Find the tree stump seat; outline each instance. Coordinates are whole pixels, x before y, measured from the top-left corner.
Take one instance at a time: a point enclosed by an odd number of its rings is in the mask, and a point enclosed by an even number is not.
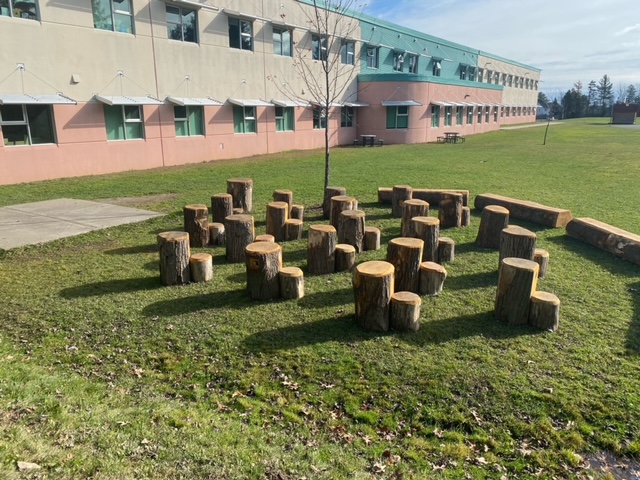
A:
[[[509,227],[509,210],[504,207],[496,205],[489,205],[483,208],[478,233],[475,242],[477,246],[484,248],[489,248],[498,250],[500,246],[500,235],[503,229]]]
[[[415,232],[415,238],[421,239],[424,243],[423,256],[422,260],[437,262],[438,258],[439,230],[440,222],[438,218],[425,216],[421,216],[412,218],[413,228]]]
[[[532,294],[530,301],[529,322],[532,326],[545,330],[552,331],[557,331],[559,321],[559,317],[560,301],[556,295],[547,292],[537,291]]]
[[[445,197],[450,193],[462,195],[463,206],[468,206],[469,194],[469,190],[451,189],[429,189],[413,188],[413,198],[425,201],[432,206],[438,206]]]
[[[419,272],[422,256],[424,243],[421,239],[402,237],[392,239],[388,244],[387,255],[387,261],[393,265],[395,270],[395,286],[398,291],[419,292]]]
[[[226,217],[233,214],[233,198],[231,194],[227,193],[219,193],[211,196],[211,204],[212,222],[224,223]]]
[[[566,226],[566,233],[571,237],[606,251],[618,257],[633,263],[640,265],[640,235],[637,235],[591,218],[584,217],[571,220]]]
[[[498,286],[495,301],[495,315],[497,320],[516,325],[527,324],[529,320],[530,302],[532,294],[536,291],[539,267],[537,263],[527,259],[508,257],[501,261],[499,272]]]
[[[324,191],[324,196],[322,208],[323,208],[323,218],[327,220],[331,220],[331,199],[336,196],[346,196],[346,188],[339,186],[327,186]]]
[[[389,325],[392,330],[407,332],[415,332],[419,330],[420,309],[422,301],[420,297],[412,292],[400,291],[392,294],[390,301]]]
[[[420,263],[419,294],[433,296],[438,295],[442,292],[447,273],[446,269],[440,264],[429,261]]]
[[[412,199],[404,201],[402,205],[401,230],[401,236],[406,237],[416,237],[415,225],[412,223],[412,219],[416,217],[427,217],[429,214],[429,204],[422,200],[412,198]]]
[[[364,251],[372,251],[380,249],[380,240],[381,234],[380,230],[376,227],[365,227],[364,246]]]
[[[252,211],[253,180],[249,178],[232,178],[227,180],[227,193],[231,194],[233,199],[233,207],[242,209],[242,213],[248,213]]]
[[[269,234],[261,234],[254,237],[254,243],[257,242],[264,242],[275,243],[275,238],[273,235]]]
[[[304,280],[303,271],[297,267],[281,267],[279,274],[280,292],[282,299],[299,299],[304,297]]]
[[[207,246],[209,243],[208,208],[205,204],[190,204],[183,207],[184,231],[189,233],[190,245],[193,248],[199,248]]]
[[[395,218],[402,218],[402,205],[404,201],[412,199],[412,187],[408,185],[395,185],[392,189],[392,216]]]
[[[440,223],[440,229],[461,227],[462,223],[463,202],[461,194],[451,193],[445,193],[439,205],[438,216]]]
[[[357,324],[364,330],[383,332],[389,330],[389,316],[390,300],[394,290],[394,266],[390,263],[382,261],[370,261],[358,264],[355,268],[352,281],[354,290],[355,316]]]
[[[335,256],[335,271],[338,272],[352,271],[355,266],[356,250],[352,245],[348,244],[339,243],[336,245]]]
[[[519,226],[510,226],[501,230],[500,237],[499,259],[500,263],[504,258],[512,257],[521,258],[533,261],[535,252],[537,237],[535,233]]]
[[[365,223],[365,212],[361,210],[344,210],[339,215],[337,228],[338,242],[340,243],[352,245],[357,253],[364,251]]]
[[[286,202],[278,201],[271,202],[267,205],[266,224],[266,233],[274,236],[276,242],[284,241],[286,236],[285,224],[288,219],[289,206]]]
[[[157,243],[159,251],[160,265],[160,277],[163,284],[168,286],[186,284],[190,282],[190,274],[189,259],[191,255],[189,241],[189,235],[187,232],[175,231],[169,231],[158,234],[157,239]]]
[[[285,241],[293,241],[302,239],[303,229],[303,221],[298,219],[287,219],[285,223]]]
[[[307,271],[311,274],[326,274],[335,272],[335,253],[337,242],[337,233],[335,228],[331,225],[310,225],[308,233]]]
[[[439,237],[438,242],[438,264],[454,262],[455,258],[455,241],[448,237]]]
[[[207,282],[213,279],[213,272],[212,255],[208,253],[195,253],[190,256],[189,261],[191,278],[193,282]]]
[[[266,242],[255,242],[248,245],[245,250],[246,257],[245,262],[246,267],[247,289],[251,298],[257,300],[270,300],[280,297],[280,285],[279,275],[282,265],[282,247],[276,243]]]
[[[255,233],[254,222],[254,217],[246,214],[232,215],[226,218],[226,257],[228,262],[233,263],[245,262],[245,250],[248,245],[254,242]]]
[[[226,243],[226,230],[224,224],[219,222],[213,222],[209,224],[209,241],[210,245],[215,246],[224,246]]]
[[[343,211],[348,210],[358,210],[358,201],[353,197],[348,196],[344,195],[339,195],[331,198],[330,201],[330,223],[337,231],[340,215]]]
[[[487,193],[476,196],[474,203],[476,209],[482,209],[489,205],[497,205],[507,208],[511,217],[555,228],[564,227],[571,221],[572,215],[569,210],[556,208],[543,205],[538,203]]]
[[[534,253],[534,261],[539,264],[539,273],[538,278],[544,278],[547,272],[549,264],[549,254],[546,250],[539,248],[535,248]]]

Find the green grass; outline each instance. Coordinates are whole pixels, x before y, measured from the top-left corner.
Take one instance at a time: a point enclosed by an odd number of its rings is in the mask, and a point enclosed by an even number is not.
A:
[[[562,299],[560,331],[553,333],[495,323],[492,312],[497,276],[497,253],[473,246],[480,216],[473,211],[472,227],[445,231],[456,241],[456,257],[440,297],[423,299],[420,330],[414,334],[362,332],[355,326],[350,274],[306,276],[306,297],[298,301],[253,302],[245,292],[244,265],[226,264],[222,247],[213,248],[215,276],[213,283],[162,288],[159,281],[155,237],[158,232],[182,228],[181,207],[188,203],[209,203],[210,195],[224,191],[227,177],[252,176],[257,233],[264,233],[265,210],[274,188],[289,188],[307,208],[305,223],[322,222],[314,206],[321,202],[323,170],[322,152],[297,152],[159,170],[0,187],[0,205],[64,197],[91,199],[163,195],[155,198],[140,198],[136,205],[167,213],[165,217],[0,253],[0,478],[172,478],[424,478],[577,477],[591,475],[584,460],[594,453],[610,452],[621,461],[640,457],[640,268],[566,237],[561,231],[515,221],[537,232],[539,246],[550,251],[550,272],[538,286]],[[399,234],[399,221],[377,204],[376,187],[410,184],[416,187],[469,189],[473,194],[492,192],[570,209],[577,216],[589,216],[639,234],[640,172],[638,132],[609,126],[601,118],[553,124],[543,147],[544,128],[502,131],[471,137],[461,145],[418,145],[333,149],[332,184],[345,186],[367,212],[367,224],[382,228],[383,244]],[[285,265],[306,267],[306,240],[283,244]],[[16,461],[37,462],[43,469],[25,474],[17,472]],[[359,255],[358,260],[385,259],[386,247]]]

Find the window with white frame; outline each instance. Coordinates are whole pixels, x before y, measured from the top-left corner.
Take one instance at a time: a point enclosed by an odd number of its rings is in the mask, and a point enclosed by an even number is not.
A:
[[[483,106],[478,106],[477,109],[477,123],[480,124],[482,123],[483,111]]]
[[[233,108],[234,118],[234,133],[257,133],[256,107],[250,106],[239,106],[235,105]]]
[[[408,129],[409,106],[388,106],[387,109],[387,116],[386,129]]]
[[[502,76],[502,84],[503,86],[507,86],[508,77],[506,73],[503,73]]]
[[[481,68],[479,68],[477,72],[477,81],[481,83],[483,82],[484,70]]]
[[[519,87],[519,84],[520,80],[518,76],[515,76],[514,79],[514,87],[517,88]]]
[[[197,43],[197,13],[195,10],[174,6],[166,5],[166,11],[168,38],[173,40],[177,40],[186,42]]]
[[[144,126],[141,106],[137,105],[104,105],[105,121],[107,132],[107,140],[131,140],[144,138]]]
[[[355,42],[348,40],[343,40],[341,43],[341,63],[347,65],[355,65]]]
[[[466,65],[462,65],[461,63],[460,68],[460,80],[466,80],[467,76],[467,70],[468,66]]]
[[[292,57],[292,47],[292,38],[291,31],[287,29],[283,28],[273,27],[273,53],[276,55]]]
[[[229,17],[228,20],[229,46],[232,48],[250,51],[253,51],[253,26],[251,21],[233,17]]]
[[[288,107],[276,106],[275,111],[276,131],[294,131],[294,107]]]
[[[326,61],[328,58],[328,41],[325,36],[321,36],[317,34],[312,34],[312,60],[321,60]]]
[[[462,125],[463,123],[463,106],[457,106],[456,109],[456,125]]]
[[[404,52],[393,51],[393,70],[396,71],[401,72],[403,71],[404,61]]]
[[[176,136],[200,136],[204,135],[204,115],[202,106],[184,106],[174,105],[174,119],[176,131]]]
[[[512,87],[513,85],[513,76],[511,75],[508,76],[508,80],[507,82],[509,87]]]
[[[432,75],[435,76],[441,76],[442,64],[441,65],[442,59],[433,58],[432,61]]]
[[[485,122],[488,123],[490,122],[490,106],[486,106],[485,109]]]
[[[492,82],[496,85],[499,85],[500,81],[500,73],[498,72],[494,72],[494,82]]]
[[[450,106],[445,106],[445,111],[444,122],[445,126],[451,126],[452,124],[452,107]]]
[[[493,115],[493,119],[494,123],[497,122],[498,122],[498,106],[494,106]]]
[[[468,69],[468,80],[472,82],[476,80],[476,68],[471,66]]]
[[[0,16],[4,16],[34,20],[39,20],[37,1],[35,0],[0,0]]]
[[[313,107],[313,129],[325,129],[327,124],[327,116],[326,109],[317,105]]]
[[[355,111],[354,107],[349,106],[345,106],[341,108],[341,127],[354,127],[354,121]]]
[[[0,128],[4,141],[4,146],[25,145],[50,144],[55,143],[54,128],[52,110],[50,105],[36,105],[11,104],[7,105],[0,105]]]
[[[375,69],[379,68],[379,47],[368,45],[366,48],[366,64],[367,68],[371,68]]]
[[[438,128],[440,124],[440,106],[438,105],[432,105],[431,108],[431,127],[436,128]]]
[[[135,33],[134,30],[134,24],[132,4],[132,0],[91,0],[94,25],[95,28],[105,30],[131,34]]]
[[[501,106],[500,109],[500,117],[503,118],[505,114],[505,110],[504,106]]]
[[[467,124],[469,125],[473,124],[473,113],[474,107],[472,106],[468,106],[467,109]]]
[[[410,54],[408,57],[409,73],[413,74],[417,74],[418,72],[418,59],[419,59],[418,55],[414,55]]]

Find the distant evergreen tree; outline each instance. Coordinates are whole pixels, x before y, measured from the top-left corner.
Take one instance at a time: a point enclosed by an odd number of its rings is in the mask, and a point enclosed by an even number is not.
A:
[[[638,93],[634,85],[631,84],[627,87],[626,92],[626,99],[627,103],[635,103],[638,96]]]
[[[611,104],[613,97],[613,85],[609,77],[605,74],[599,81],[597,87],[598,99],[600,102],[600,108],[601,106],[600,115],[603,116],[608,116],[608,110]]]
[[[595,109],[597,90],[597,85],[595,81],[591,80],[588,85],[588,115],[595,115]]]

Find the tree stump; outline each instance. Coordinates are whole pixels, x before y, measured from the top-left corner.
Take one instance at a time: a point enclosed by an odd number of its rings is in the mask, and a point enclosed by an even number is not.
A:
[[[275,239],[273,235],[267,234],[262,234],[255,237],[254,242],[266,242],[275,243]]]
[[[364,246],[364,251],[379,250],[380,248],[380,236],[381,234],[379,229],[375,227],[365,227]]]
[[[283,202],[287,203],[288,207],[288,216],[290,216],[293,203],[293,192],[290,190],[282,189],[278,189],[273,192],[273,198],[274,202]]]
[[[253,179],[248,178],[233,178],[227,180],[227,193],[231,194],[233,199],[233,208],[242,208],[242,213],[246,213],[251,212],[252,208]]]
[[[441,265],[437,263],[429,261],[427,261],[420,264],[420,272],[419,293],[423,295],[428,295],[433,296],[438,295],[442,292],[447,273],[446,269]]]
[[[157,241],[159,251],[160,265],[160,277],[163,284],[168,285],[185,284],[190,282],[190,276],[189,261],[190,255],[189,234],[185,232],[171,231],[158,234]]]
[[[551,293],[539,291],[535,291],[532,295],[530,301],[529,322],[531,325],[544,330],[556,331],[559,323],[559,317],[560,301],[557,296]]]
[[[402,237],[391,239],[387,249],[387,261],[395,266],[395,286],[400,291],[418,292],[419,288],[419,271],[422,258],[424,242],[421,239]]]
[[[455,244],[454,240],[448,237],[439,237],[438,244],[438,263],[443,264],[441,263],[452,262],[455,260]]]
[[[292,205],[291,208],[290,218],[293,219],[297,219],[303,221],[304,219],[304,206],[302,205]]]
[[[429,204],[423,200],[415,199],[404,200],[402,207],[401,234],[404,237],[416,237],[415,225],[413,225],[412,220],[415,217],[427,217],[429,214]]]
[[[373,331],[387,331],[389,327],[389,308],[391,296],[394,292],[394,266],[388,262],[378,261],[370,261],[356,265],[353,277],[353,282],[355,306],[355,316],[357,324],[363,329]]]
[[[190,204],[192,205],[187,205],[183,208],[184,224],[184,231],[189,232],[190,246],[194,248],[206,247],[209,243],[208,212],[208,209],[206,205],[200,204]]]
[[[231,215],[226,218],[226,258],[229,263],[239,263],[245,261],[245,250],[248,245],[254,242],[254,217],[250,215],[241,214],[239,215]]]
[[[323,209],[323,218],[329,220],[330,220],[331,216],[331,199],[335,196],[346,196],[346,188],[337,186],[330,186],[325,188],[324,192]]]
[[[352,271],[355,266],[356,250],[352,245],[340,243],[336,245],[335,256],[335,271],[337,272]]]
[[[388,187],[379,187],[378,190],[378,203],[383,204],[392,204],[393,190],[392,188]]]
[[[460,227],[462,223],[462,218],[463,198],[462,194],[450,193],[445,193],[439,205],[439,211],[440,229]]]
[[[226,217],[233,214],[233,198],[231,194],[227,193],[219,193],[211,196],[211,204],[212,220],[213,222],[224,223]]]
[[[264,242],[250,243],[245,249],[246,259],[247,288],[252,299],[259,300],[271,300],[280,296],[279,272],[282,266],[282,251],[281,246],[276,243]]]
[[[402,218],[402,203],[406,200],[412,199],[412,187],[407,185],[395,185],[392,190],[392,216],[395,218]]]
[[[196,253],[190,256],[189,261],[191,278],[193,282],[207,282],[213,279],[213,274],[212,255],[205,253]]]
[[[297,267],[285,267],[280,269],[279,276],[280,290],[280,294],[283,299],[299,299],[304,297],[304,278],[302,270]]]
[[[405,291],[400,291],[392,294],[390,301],[390,329],[398,331],[405,331],[414,332],[418,331],[419,327],[420,309],[422,301],[420,297],[414,293]]]
[[[440,221],[436,217],[414,217],[412,220],[413,226],[415,233],[415,237],[423,240],[424,244],[423,256],[422,260],[425,261],[437,262],[439,259],[438,255],[439,235],[439,229]]]
[[[288,204],[284,202],[272,202],[267,205],[266,224],[266,233],[274,236],[276,242],[284,241],[286,236],[285,225],[288,218]]]
[[[536,290],[539,266],[533,261],[520,258],[508,257],[501,261],[499,272],[498,286],[495,301],[495,315],[497,320],[506,322],[510,324],[519,325],[528,323],[531,296]]]
[[[549,254],[545,249],[536,248],[534,251],[534,261],[539,264],[539,273],[538,278],[544,278],[547,272],[549,263]]]
[[[462,227],[466,227],[470,225],[471,217],[471,212],[469,207],[465,206],[462,207],[461,225]]]
[[[285,240],[290,241],[298,240],[302,239],[303,228],[303,224],[302,220],[294,219],[288,219],[285,223]]]
[[[307,269],[310,274],[326,274],[335,272],[335,252],[337,241],[337,233],[334,227],[330,225],[310,225],[308,232],[308,256]]]
[[[499,260],[501,262],[505,258],[511,257],[520,258],[533,261],[536,245],[536,234],[528,230],[518,226],[509,226],[501,231],[500,237]]]
[[[509,212],[505,207],[494,205],[485,206],[482,212],[477,237],[475,242],[477,246],[484,248],[489,248],[498,250],[500,246],[500,235],[503,229],[509,227]]]
[[[365,212],[360,210],[345,210],[340,213],[338,220],[337,235],[338,233],[338,242],[351,245],[354,247],[357,253],[364,251],[365,221]]]
[[[340,213],[346,210],[358,210],[358,203],[356,199],[352,197],[346,196],[340,195],[342,196],[335,196],[330,199],[330,223],[334,228],[338,229],[338,225]]]
[[[226,236],[225,232],[225,228],[224,223],[214,222],[209,224],[209,241],[210,245],[215,246],[224,246],[226,242],[225,241]]]
[[[242,208],[238,207],[239,208],[233,208],[232,213],[234,215],[238,215],[246,213],[244,212],[246,211]]]

